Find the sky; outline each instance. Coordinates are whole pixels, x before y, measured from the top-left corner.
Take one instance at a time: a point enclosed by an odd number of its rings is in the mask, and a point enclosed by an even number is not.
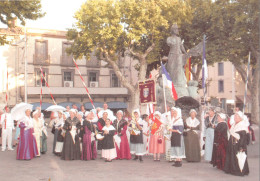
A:
[[[46,14],[43,18],[38,19],[34,21],[32,20],[28,20],[26,21],[26,25],[27,27],[44,29],[65,30],[72,27],[72,24],[76,21],[73,17],[75,13],[81,6],[87,0],[42,0],[42,11],[47,13]],[[1,24],[0,27],[6,27],[6,25]]]

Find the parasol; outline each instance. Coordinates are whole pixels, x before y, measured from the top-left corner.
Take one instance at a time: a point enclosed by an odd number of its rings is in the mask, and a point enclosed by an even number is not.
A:
[[[11,111],[11,116],[13,120],[21,120],[25,115],[25,111],[28,109],[32,110],[33,106],[34,105],[30,104],[22,102],[23,103],[20,103],[14,106]]]
[[[242,171],[243,170],[247,155],[246,156],[245,152],[239,151],[236,155],[236,156],[238,160],[238,163],[241,173]]]
[[[52,105],[48,107],[45,111],[50,111],[54,112],[59,111],[66,111],[66,108],[62,107],[64,106],[56,105]]]

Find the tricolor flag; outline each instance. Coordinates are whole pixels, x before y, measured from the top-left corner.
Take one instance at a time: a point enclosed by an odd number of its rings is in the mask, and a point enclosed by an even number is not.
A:
[[[204,98],[205,100],[206,90],[206,81],[208,77],[208,72],[206,59],[205,44],[205,34],[203,37],[203,49],[202,64],[202,86],[204,94]]]
[[[172,91],[172,95],[174,100],[177,100],[178,98],[177,93],[175,89],[174,85],[171,79],[169,74],[166,69],[164,65],[161,63],[162,71],[163,84],[167,87],[171,89]]]

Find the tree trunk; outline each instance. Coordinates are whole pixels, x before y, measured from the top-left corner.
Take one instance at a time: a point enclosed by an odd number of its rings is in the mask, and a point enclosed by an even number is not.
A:
[[[130,92],[131,98],[131,102],[129,107],[129,111],[130,109],[131,111],[140,107],[139,104],[139,91],[137,90],[133,92]]]

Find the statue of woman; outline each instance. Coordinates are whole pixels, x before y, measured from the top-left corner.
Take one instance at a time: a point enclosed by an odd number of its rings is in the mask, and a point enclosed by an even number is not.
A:
[[[183,59],[183,55],[187,54],[183,46],[181,39],[178,35],[179,35],[178,27],[177,24],[173,24],[171,28],[171,36],[167,38],[167,45],[170,46],[170,50],[167,63],[166,68],[169,73],[177,92],[178,97],[187,96],[188,96],[188,92],[186,88],[187,86],[186,79],[184,71],[184,66],[187,60]]]

